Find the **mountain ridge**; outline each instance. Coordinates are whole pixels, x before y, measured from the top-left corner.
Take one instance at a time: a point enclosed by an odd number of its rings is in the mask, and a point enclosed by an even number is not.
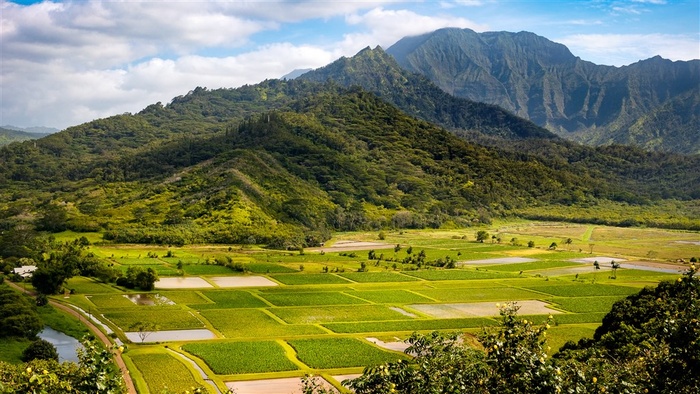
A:
[[[574,56],[565,46],[528,32],[495,32],[477,33],[468,29],[447,28],[416,37],[406,37],[385,50],[405,69],[425,76],[445,91],[456,96],[498,105],[518,115],[526,118],[562,137],[594,145],[614,143],[633,144],[647,149],[699,153],[700,143],[691,131],[700,129],[700,107],[694,104],[688,108],[675,106],[673,130],[664,130],[663,124],[644,120],[655,117],[656,110],[668,117],[668,104],[680,96],[700,97],[700,60],[671,62],[658,56],[621,67],[597,65]],[[634,133],[628,130],[634,126]]]

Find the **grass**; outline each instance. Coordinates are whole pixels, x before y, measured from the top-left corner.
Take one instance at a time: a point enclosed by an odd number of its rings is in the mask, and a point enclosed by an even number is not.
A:
[[[18,364],[22,362],[21,359],[22,354],[25,348],[27,348],[32,341],[28,339],[24,338],[3,338],[0,341],[0,361],[2,361],[14,364]]]
[[[312,273],[298,273],[294,274],[280,274],[270,275],[270,277],[286,285],[300,285],[333,284],[346,284],[351,283],[347,280],[334,274],[320,273],[322,274]]]
[[[121,328],[124,331],[131,331],[129,327],[138,322],[151,322],[157,325],[157,330],[165,330],[194,329],[203,328],[204,324],[194,316],[192,312],[171,307],[169,308],[146,306],[134,310],[109,312],[105,313],[105,317]]]
[[[290,308],[276,308],[270,310],[286,322],[293,324],[306,324],[336,322],[371,321],[408,319],[411,318],[387,307],[379,305],[365,305],[361,306],[335,306],[332,308],[312,306],[314,307]]]
[[[326,332],[316,326],[306,325],[290,325],[281,323],[261,310],[253,309],[220,309],[218,310],[205,310],[200,313],[219,331],[227,338],[249,338],[280,337],[300,335],[308,335],[323,334]]]
[[[621,286],[598,284],[592,284],[576,282],[572,282],[568,285],[563,286],[559,285],[547,286],[524,286],[528,289],[561,297],[579,297],[624,295],[628,295],[636,293],[639,291],[637,288]]]
[[[119,292],[119,290],[108,285],[103,283],[100,283],[93,279],[79,276],[78,277],[74,277],[68,280],[65,286],[65,288],[73,290],[77,294],[91,294],[114,293]]]
[[[322,325],[336,333],[350,334],[384,332],[405,332],[435,330],[456,330],[470,328],[476,328],[497,325],[496,321],[488,318],[462,318],[458,319],[430,319],[395,321],[363,322],[351,323],[327,323]]]
[[[133,362],[141,373],[151,393],[161,393],[166,389],[170,392],[184,392],[193,388],[201,385],[194,377],[189,369],[181,362],[173,356],[165,353],[148,353],[142,354],[128,354],[128,356]]]
[[[491,270],[511,272],[527,271],[534,270],[540,270],[556,268],[581,266],[581,264],[572,262],[560,261],[553,260],[551,261],[539,261],[535,262],[511,264],[494,265],[487,267]]]
[[[569,297],[555,298],[551,300],[565,310],[576,313],[603,312],[607,312],[611,310],[613,304],[624,297],[617,296],[600,296],[598,297]]]
[[[265,302],[246,291],[226,290],[221,290],[217,291],[203,291],[200,293],[215,303],[213,304],[201,304],[193,305],[193,308],[200,310],[207,309],[249,308],[258,308],[268,306]]]
[[[541,295],[533,292],[521,289],[508,287],[494,287],[485,288],[446,288],[418,290],[416,292],[427,297],[444,302],[467,302],[490,301],[512,301],[532,299],[537,299],[542,297]]]
[[[61,311],[49,305],[36,308],[38,311],[44,324],[56,330],[79,340],[83,338],[85,335],[90,333],[86,326],[77,318]]]
[[[166,292],[160,292],[161,295],[166,297],[177,304],[184,304],[188,305],[195,304],[205,304],[210,302],[202,296],[199,292],[193,291],[168,291]]]
[[[486,279],[509,278],[514,277],[513,274],[490,271],[483,270],[451,269],[445,270],[432,270],[410,271],[404,272],[405,274],[426,280],[436,281],[443,280],[465,280]]]
[[[352,272],[350,273],[341,273],[339,275],[355,282],[362,283],[391,282],[402,282],[417,281],[420,279],[413,277],[404,275],[400,273],[390,272]]]
[[[392,304],[401,304],[420,303],[431,302],[431,300],[413,292],[400,289],[393,289],[389,290],[362,290],[346,293],[375,303]]]
[[[296,370],[299,368],[287,358],[283,347],[275,341],[256,341],[254,342],[227,342],[205,343],[192,343],[182,346],[184,350],[202,359],[216,374],[223,375],[288,371]]]
[[[233,272],[230,268],[223,266],[208,264],[183,264],[182,269],[185,274],[190,275],[221,275],[232,274]]]
[[[97,308],[104,309],[127,308],[137,308],[138,306],[127,298],[122,294],[111,294],[109,295],[97,295],[89,296],[88,298]]]
[[[352,338],[326,338],[322,339],[298,339],[287,341],[297,352],[297,357],[304,363],[313,368],[335,368],[372,366],[405,358],[403,355],[384,351],[368,343]]]
[[[253,262],[246,265],[250,272],[255,273],[267,274],[268,273],[286,273],[297,272],[297,270],[279,264],[262,262]]]
[[[324,305],[335,305],[364,304],[368,302],[339,292],[278,292],[276,293],[270,293],[262,294],[262,296],[271,303],[278,306],[301,306]]]

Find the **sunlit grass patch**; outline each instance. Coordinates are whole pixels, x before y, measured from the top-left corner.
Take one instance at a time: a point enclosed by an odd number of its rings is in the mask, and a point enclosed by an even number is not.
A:
[[[265,302],[254,296],[250,293],[246,291],[240,291],[220,290],[218,291],[202,291],[202,294],[206,297],[215,302],[215,304],[205,304],[193,305],[194,308],[199,309],[217,309],[240,308],[254,308],[268,306]]]
[[[444,270],[430,270],[410,271],[404,272],[404,274],[431,281],[444,280],[461,280],[484,279],[508,278],[516,276],[509,273],[503,273],[494,271],[463,269],[446,269]]]
[[[326,291],[327,292],[282,292],[261,294],[261,296],[273,304],[279,306],[301,306],[324,305],[334,305],[363,304],[367,303],[366,301],[349,296],[343,293]]]
[[[529,289],[561,297],[577,297],[598,296],[629,295],[637,292],[640,290],[632,287],[598,284],[592,284],[576,282],[570,282],[569,286],[561,286],[557,285],[553,286],[544,285],[530,286],[524,286]]]
[[[110,294],[108,295],[102,294],[98,295],[92,295],[87,297],[94,305],[100,309],[130,308],[135,308],[139,306],[132,302],[122,294]]]
[[[350,334],[384,332],[405,332],[435,330],[456,330],[470,328],[476,328],[497,325],[496,320],[485,318],[460,318],[456,319],[428,319],[396,321],[354,322],[324,323],[323,326],[337,333],[346,333]]]
[[[69,279],[64,287],[68,289],[74,290],[75,294],[90,294],[111,293],[120,292],[116,289],[107,284],[101,283],[96,281],[96,280],[80,276],[77,276]]]
[[[351,367],[372,366],[401,359],[407,357],[400,354],[387,352],[379,349],[374,346],[360,340],[352,338],[325,338],[323,339],[301,339],[291,340],[287,342],[297,351],[298,358],[303,362],[313,368],[334,368]]]
[[[425,289],[417,290],[416,292],[430,298],[445,302],[464,302],[487,301],[491,300],[500,302],[542,298],[542,295],[522,289],[506,287],[489,287],[487,288],[453,288]]]
[[[319,274],[315,273],[297,273],[295,274],[278,274],[270,275],[270,277],[286,285],[299,285],[322,284],[347,284],[349,281],[334,274],[322,273]]]
[[[189,290],[191,291],[175,291],[159,292],[162,296],[166,297],[177,304],[183,304],[187,305],[196,304],[205,304],[210,302],[201,296],[198,292]]]
[[[430,302],[431,300],[420,295],[412,292],[400,289],[390,289],[388,290],[360,290],[346,293],[348,294],[359,297],[372,302],[379,303],[397,304]]]
[[[158,393],[162,392],[166,389],[170,392],[184,392],[200,385],[186,366],[172,355],[161,353],[137,353],[128,355],[141,373],[149,389],[153,393]]]
[[[297,272],[297,270],[288,267],[280,264],[261,262],[253,262],[246,264],[246,266],[250,272],[266,274],[267,273],[288,273]]]
[[[139,308],[126,311],[117,311],[104,313],[105,317],[121,328],[124,331],[131,331],[129,327],[138,322],[150,322],[156,324],[158,330],[167,330],[186,329],[203,328],[204,324],[194,316],[192,312],[175,308],[153,307],[139,307]]]
[[[564,297],[551,299],[551,301],[557,304],[562,308],[568,311],[576,313],[601,312],[607,312],[611,310],[613,303],[625,297],[621,296],[599,296],[595,297]]]
[[[420,279],[395,272],[352,272],[350,273],[341,273],[339,275],[355,282],[363,283],[378,282],[402,282],[417,281]]]
[[[228,267],[210,264],[183,264],[182,269],[185,274],[192,275],[219,275],[232,274],[234,271]]]
[[[377,305],[363,305],[361,306],[335,306],[331,308],[327,307],[319,307],[315,306],[311,307],[289,308],[276,308],[270,309],[273,313],[287,322],[293,324],[307,324],[331,322],[370,321],[395,320],[412,318],[385,306]]]
[[[205,343],[190,343],[183,346],[183,350],[201,358],[217,374],[222,375],[287,371],[295,370],[299,368],[287,358],[283,347],[274,341],[256,341],[254,342],[227,342]]]
[[[551,260],[552,261],[541,261],[525,263],[509,264],[492,265],[487,267],[490,270],[513,272],[525,271],[534,270],[541,270],[554,268],[569,267],[580,267],[581,264],[572,262]]]
[[[245,338],[278,337],[301,335],[323,334],[325,331],[317,327],[309,325],[290,325],[281,323],[276,320],[262,311],[257,309],[216,309],[212,310],[204,310],[200,313],[218,330],[227,338]]]

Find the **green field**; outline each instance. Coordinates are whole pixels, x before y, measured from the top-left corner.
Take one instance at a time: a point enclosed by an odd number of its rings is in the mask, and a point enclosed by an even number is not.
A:
[[[172,392],[184,392],[193,388],[202,385],[193,377],[192,373],[176,356],[164,353],[129,354],[129,357],[136,366],[147,385],[151,393],[161,393],[165,388]]]
[[[283,347],[274,341],[257,341],[255,342],[227,342],[205,343],[192,343],[182,346],[184,350],[202,359],[215,373],[223,375],[269,372],[291,371],[299,368],[287,358]]]
[[[290,340],[289,343],[297,352],[297,357],[303,362],[313,368],[332,368],[355,367],[372,366],[391,361],[395,361],[406,357],[400,354],[382,350],[366,342],[350,338],[326,338],[322,339],[304,339]]]
[[[134,374],[151,392],[158,393],[166,380],[170,389],[202,384],[184,361],[164,348],[177,349],[198,363],[221,388],[224,381],[290,377],[324,373],[359,373],[362,367],[397,359],[403,355],[371,345],[365,338],[372,336],[388,341],[407,337],[414,331],[428,332],[433,330],[473,332],[499,324],[499,318],[486,316],[435,318],[411,308],[415,304],[433,304],[541,300],[561,312],[553,314],[554,324],[548,337],[551,354],[567,341],[591,335],[615,302],[663,279],[675,279],[678,275],[624,268],[624,261],[614,280],[609,271],[569,274],[565,268],[582,266],[569,260],[591,257],[588,237],[599,236],[594,245],[608,256],[631,261],[644,260],[651,245],[676,245],[671,241],[699,239],[698,234],[658,230],[614,229],[601,226],[555,225],[521,221],[499,223],[487,231],[503,239],[503,243],[474,243],[475,229],[445,230],[410,230],[386,233],[387,248],[375,248],[376,256],[383,254],[382,261],[368,260],[368,250],[337,251],[321,250],[289,251],[265,250],[257,246],[198,245],[173,248],[132,245],[93,245],[93,252],[124,270],[133,265],[156,268],[162,276],[177,273],[177,263],[181,260],[184,277],[241,276],[228,268],[205,262],[224,256],[247,267],[249,271],[278,283],[273,287],[190,289],[169,289],[156,292],[176,304],[165,306],[137,305],[122,295],[138,293],[86,278],[74,277],[66,285],[78,294],[62,301],[71,302],[111,325],[122,340],[132,324],[143,322],[157,324],[157,330],[211,329],[217,339],[200,341],[174,340],[158,344],[130,344],[127,354],[141,373]],[[423,249],[428,260],[450,256],[467,267],[449,269],[401,264],[410,245],[414,255]],[[525,263],[470,266],[467,261],[498,257],[527,257],[537,261]],[[378,241],[376,232],[336,234],[334,241]],[[1,344],[0,359],[16,360],[24,344]],[[170,382],[155,366],[163,365],[179,375]],[[513,237],[525,246],[531,238],[538,246],[534,248],[506,244]],[[544,322],[546,314],[520,316],[535,322]],[[647,235],[648,247],[628,248]],[[686,244],[681,244],[677,258],[689,258]],[[546,249],[553,240],[560,244],[558,250]],[[368,272],[358,272],[361,263],[366,261]],[[573,238],[573,245],[563,245],[567,236]],[[164,258],[169,249],[175,257]],[[392,248],[398,243],[401,248],[397,253]]]

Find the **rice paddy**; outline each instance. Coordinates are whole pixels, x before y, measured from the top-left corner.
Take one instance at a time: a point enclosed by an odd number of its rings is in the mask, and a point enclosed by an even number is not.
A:
[[[140,296],[142,294],[85,278],[72,278],[67,284],[77,295],[65,300],[74,303],[111,326],[122,341],[129,341],[125,335],[136,323],[151,323],[166,335],[156,343],[134,342],[128,355],[147,389],[153,393],[161,392],[164,382],[169,389],[182,391],[201,384],[187,364],[163,349],[166,345],[192,358],[221,389],[241,380],[290,378],[294,381],[305,374],[356,374],[366,366],[406,357],[368,342],[365,338],[375,337],[392,342],[408,337],[414,331],[428,332],[435,330],[473,332],[500,324],[496,304],[517,301],[523,307],[521,317],[540,323],[551,313],[555,321],[548,339],[553,352],[567,341],[591,335],[611,306],[617,301],[663,279],[675,279],[677,274],[621,267],[613,279],[611,269],[595,271],[587,258],[645,261],[645,248],[632,255],[619,237],[638,236],[642,233],[583,226],[563,227],[567,235],[600,236],[597,246],[606,254],[592,254],[588,249],[576,252],[586,241],[577,239],[564,250],[552,250],[505,244],[474,242],[473,230],[387,232],[386,247],[377,248],[376,233],[340,233],[338,247],[297,251],[278,251],[221,246],[163,247],[106,245],[93,247],[95,254],[123,269],[133,266],[154,267],[162,276],[154,292],[142,293],[144,298],[164,297],[175,305],[135,303],[123,295]],[[556,226],[541,227],[546,234],[536,235],[538,227],[522,225],[493,230],[504,240],[516,237],[526,245],[529,235],[538,240],[556,238]],[[453,269],[402,263],[410,247],[413,254],[424,251],[427,261],[449,256],[460,263]],[[210,262],[225,256],[246,266],[249,272],[244,274]],[[188,330],[204,330],[214,339],[168,339]],[[676,233],[652,230],[650,244],[667,244]],[[155,365],[178,371],[178,378],[168,382]],[[368,250],[374,248],[381,260],[370,260]],[[367,250],[355,245],[375,245]],[[693,237],[678,236],[682,241]],[[688,251],[685,243],[679,250]]]

